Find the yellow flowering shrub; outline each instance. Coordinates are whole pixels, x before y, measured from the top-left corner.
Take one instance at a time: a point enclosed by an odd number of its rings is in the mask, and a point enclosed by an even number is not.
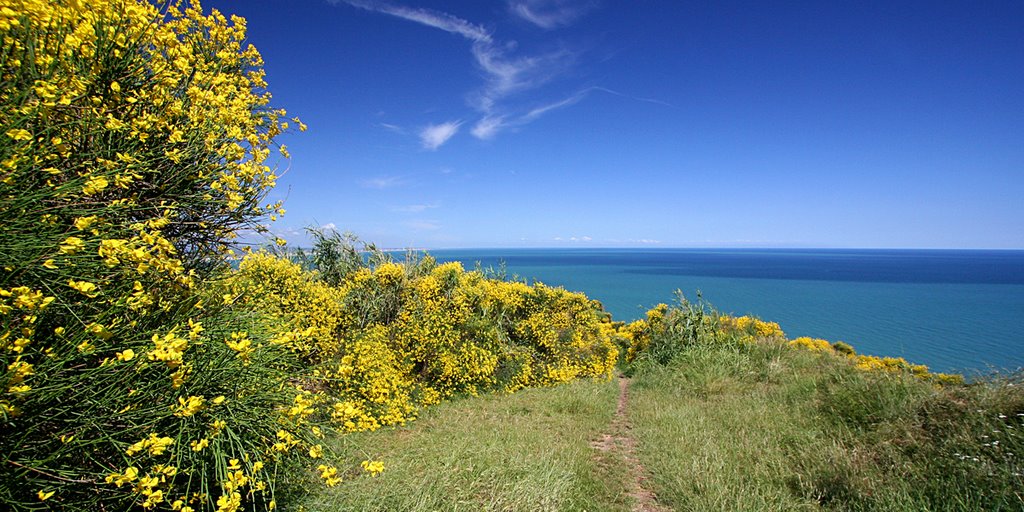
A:
[[[485,278],[480,272],[466,272],[459,263],[436,264],[428,257],[415,264],[384,261],[355,263],[334,287],[320,279],[320,273],[305,270],[296,262],[262,253],[246,256],[230,285],[237,300],[251,305],[279,325],[270,329],[285,333],[313,333],[309,339],[276,335],[315,366],[312,378],[316,386],[327,391],[331,418],[341,430],[358,431],[403,423],[416,417],[420,409],[456,394],[474,394],[495,390],[510,392],[524,387],[553,384],[581,377],[610,378],[618,357],[617,332],[596,302],[561,289]]]
[[[266,509],[273,498],[273,475],[302,456],[299,450],[274,451],[280,430],[292,437],[284,446],[305,447],[311,438],[309,424],[330,411],[288,416],[302,390],[281,384],[303,371],[297,358],[273,342],[277,333],[266,331],[267,319],[221,298],[227,292],[206,279],[226,268],[224,256],[239,229],[261,230],[263,217],[280,208],[264,202],[276,178],[271,165],[275,137],[285,129],[284,111],[270,107],[259,54],[245,43],[245,20],[203,10],[199,2],[156,4],[140,0],[0,0],[0,255],[0,427],[0,501],[10,510],[122,510],[131,509],[199,510]]]
[[[907,374],[920,379],[940,384],[961,384],[965,382],[962,375],[929,372],[928,366],[910,363],[903,358],[873,356],[857,354],[849,344],[842,342],[831,343],[825,340],[806,337],[801,337],[787,342],[790,347],[806,350],[826,356],[840,357],[846,359],[856,368],[863,371],[896,374]]]
[[[843,342],[831,343],[827,340],[808,337],[800,337],[787,341],[781,328],[776,322],[768,322],[749,316],[735,316],[716,314],[700,301],[696,305],[681,298],[680,305],[671,307],[662,303],[648,311],[645,319],[635,321],[618,327],[618,334],[630,341],[624,360],[630,366],[642,360],[651,360],[665,364],[687,347],[714,344],[730,344],[741,348],[757,343],[783,343],[790,348],[807,351],[826,357],[843,358],[859,370],[895,374],[905,374],[938,384],[957,384],[965,382],[961,375],[930,372],[926,366],[912,364],[901,358],[868,356],[857,354],[851,345]]]
[[[268,328],[275,333],[277,342],[298,353],[308,360],[326,359],[336,351],[339,325],[343,312],[337,291],[323,282],[315,280],[313,275],[304,271],[298,264],[261,252],[257,252],[246,256],[241,262],[239,271],[231,282],[229,299],[261,311],[268,317]]]

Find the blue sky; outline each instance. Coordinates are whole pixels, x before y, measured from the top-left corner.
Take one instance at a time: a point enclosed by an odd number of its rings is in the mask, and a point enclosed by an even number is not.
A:
[[[331,225],[386,247],[798,247],[1024,248],[1024,2],[712,2],[569,0],[378,1],[372,0],[217,0],[202,5],[247,18],[250,41],[263,53],[274,102],[309,124],[308,132],[283,137],[293,157],[274,195],[286,199],[287,214],[273,228],[296,245],[304,225]]]

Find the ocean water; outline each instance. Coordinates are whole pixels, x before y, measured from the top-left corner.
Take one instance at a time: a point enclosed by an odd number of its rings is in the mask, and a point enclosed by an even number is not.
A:
[[[939,371],[981,375],[996,371],[1013,371],[1024,367],[1024,251],[887,250],[603,249],[478,249],[430,251],[440,261],[461,261],[468,270],[477,266],[498,268],[503,261],[509,274],[580,292],[601,301],[617,320],[640,319],[646,310],[659,302],[672,303],[676,289],[692,300],[698,292],[718,310],[737,315],[749,314],[779,323],[789,337],[809,336],[851,343],[859,353],[902,357]]]

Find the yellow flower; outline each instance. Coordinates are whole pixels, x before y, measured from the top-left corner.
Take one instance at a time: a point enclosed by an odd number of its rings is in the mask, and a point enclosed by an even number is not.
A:
[[[45,268],[52,270],[56,270],[58,267],[53,259],[48,259],[41,265]]]
[[[169,437],[160,437],[156,434],[150,434],[149,437],[130,446],[126,451],[127,455],[132,456],[144,450],[148,450],[150,455],[160,455],[164,453],[170,445],[174,444],[174,439]]]
[[[77,218],[74,222],[74,226],[79,230],[86,230],[98,220],[98,216],[92,215],[94,216],[81,217]]]
[[[322,458],[323,454],[323,450],[322,445],[318,444],[313,446],[309,449],[309,456],[315,459]]]
[[[199,452],[209,446],[209,440],[205,438],[198,441],[192,441],[190,444],[192,451]]]
[[[6,132],[6,135],[12,139],[17,140],[31,140],[32,136],[30,132],[24,129],[11,129]]]
[[[70,287],[78,291],[89,298],[94,298],[99,294],[97,286],[93,283],[82,281],[76,281],[72,279],[69,279],[68,284]]]
[[[135,356],[135,352],[131,349],[127,349],[121,352],[117,352],[116,355],[117,360],[126,362],[132,360]]]
[[[119,473],[115,473],[108,475],[105,479],[106,483],[111,483],[118,487],[126,484],[130,484],[138,477],[138,470],[134,467],[128,467],[123,474]]]
[[[60,244],[59,249],[60,252],[66,254],[74,254],[84,249],[85,243],[82,239],[73,236],[69,236]]]
[[[83,187],[82,190],[83,194],[88,195],[94,195],[99,193],[109,185],[109,181],[103,176],[94,176],[89,179]]]
[[[333,487],[340,483],[342,479],[337,474],[337,470],[334,466],[319,465],[317,469],[321,472],[321,477],[327,486]]]
[[[361,464],[364,470],[370,473],[374,477],[384,471],[384,466],[383,462],[379,461],[374,461],[364,460]]]
[[[190,396],[186,399],[181,397],[178,398],[179,405],[175,408],[174,415],[180,417],[186,417],[194,415],[203,408],[204,398],[200,396]]]
[[[37,492],[37,496],[40,501],[44,501],[48,499],[54,495],[56,491],[45,492],[41,490]]]
[[[246,332],[233,332],[231,335],[231,339],[225,341],[228,347],[237,352],[236,357],[246,360],[254,350]]]

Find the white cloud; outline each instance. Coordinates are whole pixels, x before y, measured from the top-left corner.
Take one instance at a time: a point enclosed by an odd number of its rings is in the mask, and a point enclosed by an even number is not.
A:
[[[424,148],[430,150],[435,150],[446,142],[456,134],[462,123],[461,121],[452,121],[435,125],[429,125],[420,132],[421,143]]]
[[[588,236],[571,236],[566,240],[574,242],[587,242],[592,241],[592,237]],[[556,240],[563,240],[563,237],[556,237]]]
[[[420,8],[416,8],[394,5],[384,2],[361,0],[341,0],[350,5],[367,10],[384,13],[460,35],[475,42],[484,42],[488,43],[492,41],[490,33],[482,27],[446,13]],[[331,3],[339,3],[335,0]]]
[[[378,177],[376,178],[370,178],[361,180],[359,183],[363,188],[380,189],[385,189],[397,187],[405,183],[403,179],[399,177]]]
[[[377,123],[377,126],[381,127],[389,131],[399,134],[403,135],[405,134],[405,130],[399,126],[387,123],[379,122],[381,123]]]
[[[505,44],[497,42],[491,32],[484,27],[444,12],[396,5],[384,1],[364,0],[332,0],[332,4],[343,2],[349,5],[366,10],[386,14],[462,36],[471,43],[471,52],[477,64],[485,73],[487,83],[471,97],[473,106],[486,116],[474,126],[473,135],[482,139],[493,137],[503,125],[501,116],[493,115],[499,102],[512,94],[540,86],[568,68],[574,56],[571,52],[560,50],[528,56],[509,56],[509,52],[516,48],[514,43]],[[526,11],[539,20],[558,20],[567,19],[568,13],[580,10],[556,0],[553,6],[526,2]],[[435,149],[440,143],[433,147],[422,133],[425,148]]]
[[[570,0],[509,0],[509,8],[511,12],[527,21],[545,29],[551,29],[569,24],[594,7],[594,2],[577,2]]]
[[[320,226],[321,229],[328,231],[336,231],[337,227],[335,223],[331,222]]]
[[[560,101],[532,109],[520,119],[524,123],[532,121],[551,111],[575,104],[581,100],[588,94],[589,90],[590,89],[578,92],[567,98]]]
[[[488,140],[494,137],[505,125],[505,116],[486,116],[478,121],[471,130],[472,135],[483,140]]]
[[[441,225],[437,221],[417,219],[415,220],[406,221],[405,225],[410,228],[416,230],[431,231],[440,229]]]
[[[439,205],[435,203],[431,204],[417,204],[398,206],[392,208],[394,212],[407,213],[419,213],[425,211],[429,209],[434,209],[439,207]]]
[[[524,126],[538,119],[549,112],[575,104],[585,98],[593,88],[589,88],[578,92],[562,100],[534,108],[522,116],[511,119],[505,116],[486,116],[477,122],[471,130],[472,135],[483,140],[489,140],[502,130]]]
[[[674,105],[672,104],[658,99],[641,97],[626,94],[600,86],[595,86],[588,89],[588,91],[595,90],[618,96],[627,98],[638,101],[656,104],[669,107],[674,107]]]

